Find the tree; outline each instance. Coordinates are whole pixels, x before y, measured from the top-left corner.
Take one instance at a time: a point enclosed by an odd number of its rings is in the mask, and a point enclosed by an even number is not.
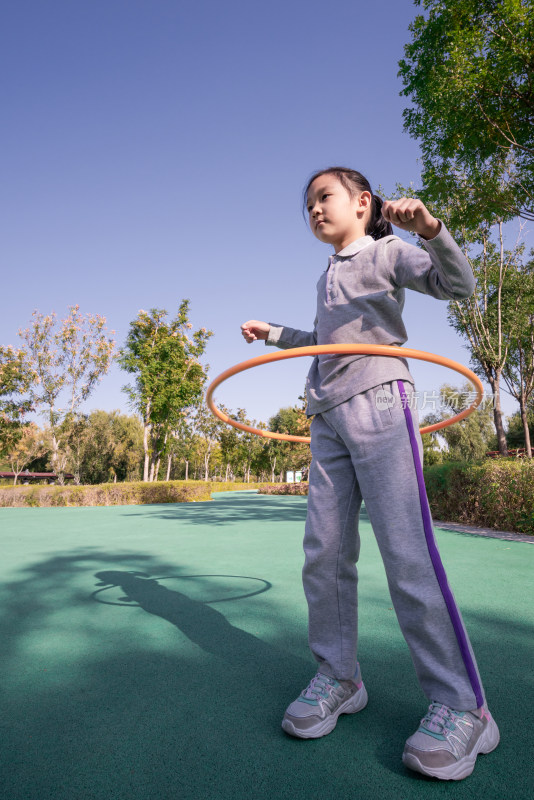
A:
[[[507,437],[510,448],[526,448],[527,440],[525,436],[524,424],[519,411],[507,418],[508,424]],[[528,441],[532,442],[534,435],[534,407],[530,407],[527,411]]]
[[[512,396],[518,400],[520,408],[520,414],[527,457],[532,458],[532,451],[528,418],[528,404],[534,396],[534,261],[531,261],[520,274],[515,274],[513,280],[508,282],[506,286],[507,293],[512,297],[508,305],[512,305],[515,297],[519,304],[517,312],[520,320],[520,325],[516,326],[510,335],[509,350],[509,356],[503,368],[503,378]]]
[[[135,376],[134,384],[123,387],[133,406],[141,415],[144,427],[144,451],[145,455],[143,477],[145,481],[157,479],[160,459],[164,453],[169,436],[178,423],[182,411],[192,406],[201,395],[207,377],[206,372],[199,360],[205,350],[208,339],[214,334],[204,327],[190,334],[192,326],[189,320],[189,300],[183,300],[174,319],[167,322],[167,310],[153,309],[148,312],[140,310],[138,316],[131,324],[125,346],[120,351],[119,363],[125,371]]]
[[[192,419],[193,427],[193,431],[196,436],[197,450],[202,459],[203,465],[203,479],[208,482],[210,473],[210,463],[213,457],[219,450],[220,454],[219,437],[223,423],[210,412],[203,400],[196,405]]]
[[[219,429],[219,444],[221,452],[221,457],[225,472],[225,481],[233,479],[237,470],[237,466],[240,441],[240,434],[239,430],[232,426],[225,424]],[[220,404],[219,409],[228,416],[234,418],[234,412]]]
[[[482,228],[482,246],[479,253],[469,258],[477,283],[476,291],[470,298],[450,303],[448,317],[451,324],[469,343],[472,365],[475,372],[486,379],[491,387],[494,399],[493,412],[499,450],[502,455],[507,455],[507,446],[500,400],[501,379],[509,359],[511,345],[524,330],[525,320],[522,312],[530,285],[523,280],[525,271],[521,259],[523,248],[517,245],[511,250],[504,250],[502,223],[498,223],[499,237],[497,245],[489,239],[489,230]],[[509,291],[513,285],[515,291]]]
[[[22,472],[32,461],[45,453],[48,449],[45,434],[35,423],[29,423],[21,427],[20,435],[12,444],[8,451],[8,457],[14,477],[14,485],[16,485],[18,477]]]
[[[448,449],[446,456],[447,460],[460,461],[475,461],[483,458],[488,449],[488,444],[493,434],[491,404],[484,401],[477,410],[466,418],[451,426],[440,430],[439,435],[445,439]],[[442,407],[440,413],[427,415],[424,423],[431,424],[450,418],[471,404],[473,397],[473,390],[471,384],[467,383],[459,389],[447,384],[442,385],[440,389],[440,396]]]
[[[438,463],[442,463],[443,459],[443,452],[440,447],[437,432],[430,432],[421,436],[423,447],[423,464],[426,466],[430,466]],[[433,415],[429,415],[422,420],[422,425],[429,425],[439,420]]]
[[[398,63],[404,87],[402,94],[411,98],[414,107],[404,110],[405,129],[422,144],[424,196],[444,203],[450,195],[450,184],[462,178],[471,201],[471,219],[474,225],[520,215],[534,219],[534,56],[534,0],[413,0],[426,11],[409,25],[413,40],[405,46],[405,58]]]
[[[20,396],[27,393],[34,379],[34,375],[26,363],[24,351],[15,349],[11,346],[0,346],[0,454],[4,453],[13,447],[22,434],[22,422],[25,415],[33,409],[29,398],[22,399]]]
[[[75,476],[75,481],[87,484],[94,484],[112,481],[138,480],[141,476],[141,465],[143,458],[143,427],[138,417],[125,415],[116,410],[109,412],[101,410],[96,410],[85,416],[79,416],[76,421],[70,428],[66,443],[67,460],[65,465]]]
[[[269,421],[269,431],[299,436],[310,436],[310,420],[306,415],[306,398],[304,396],[299,398],[302,402],[301,406],[296,405],[292,407],[281,408]],[[296,442],[280,442],[280,447],[275,450],[278,462],[278,467],[281,472],[288,470],[308,470],[311,459],[310,448],[308,444]]]
[[[462,211],[465,201],[464,189],[460,185],[457,193],[454,189],[444,204],[439,200],[425,200],[432,214],[445,221],[454,238],[462,248],[476,278],[476,290],[470,298],[450,302],[448,306],[448,319],[454,329],[468,342],[473,370],[490,384],[494,398],[493,411],[498,447],[501,454],[506,455],[507,447],[500,396],[501,382],[510,356],[512,344],[528,324],[525,310],[532,292],[531,284],[526,280],[533,267],[523,261],[524,246],[520,241],[522,228],[513,248],[505,249],[502,219],[492,226],[483,222],[474,227],[469,221],[469,215]],[[424,198],[424,191],[397,185],[391,199],[406,195]]]
[[[68,316],[58,324],[56,312],[46,316],[34,310],[31,326],[18,332],[25,343],[24,357],[26,368],[33,374],[35,381],[29,389],[30,402],[36,408],[42,408],[50,430],[52,452],[51,457],[52,469],[56,472],[61,484],[66,457],[61,451],[69,430],[69,422],[74,421],[82,403],[87,400],[97,384],[110,368],[116,343],[106,335],[105,318],[95,314],[82,315],[77,305],[70,307]],[[66,402],[64,406],[59,405],[63,398]]]
[[[237,444],[233,452],[233,462],[234,472],[241,471],[245,482],[250,482],[250,478],[253,467],[257,466],[258,460],[263,449],[262,439],[257,435],[244,431],[238,430]],[[238,409],[234,418],[241,423],[261,430],[266,428],[264,423],[248,418],[245,409]]]
[[[168,439],[166,451],[167,455],[167,466],[166,479],[170,481],[172,469],[176,472],[176,466],[172,466],[173,460],[179,464],[183,464],[183,472],[185,481],[189,479],[189,466],[194,456],[194,424],[192,416],[192,409],[182,411],[177,424],[173,429]]]

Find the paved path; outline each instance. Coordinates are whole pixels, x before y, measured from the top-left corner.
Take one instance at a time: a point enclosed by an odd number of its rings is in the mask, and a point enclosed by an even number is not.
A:
[[[500,531],[489,528],[445,522],[434,520],[435,527],[447,530],[451,530],[457,532],[505,540],[510,541],[514,541],[534,544],[534,535],[527,535],[511,532]]]

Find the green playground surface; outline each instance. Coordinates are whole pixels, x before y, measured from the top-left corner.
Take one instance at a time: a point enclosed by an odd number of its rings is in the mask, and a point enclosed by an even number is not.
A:
[[[462,782],[439,782],[408,771],[401,762],[402,747],[428,706],[420,690],[390,602],[384,571],[368,519],[361,520],[360,595],[360,662],[370,701],[365,711],[341,718],[334,732],[320,740],[302,741],[286,736],[279,726],[285,709],[316,671],[307,647],[306,606],[301,583],[302,545],[306,498],[219,493],[208,503],[82,508],[0,509],[1,561],[1,786],[5,800],[194,800],[276,800],[280,798],[311,800],[444,798],[497,800],[532,797],[534,724],[532,712],[534,665],[533,545],[442,530],[436,532],[441,554],[475,649],[491,709],[501,729],[501,743],[494,753],[479,757],[473,775]]]

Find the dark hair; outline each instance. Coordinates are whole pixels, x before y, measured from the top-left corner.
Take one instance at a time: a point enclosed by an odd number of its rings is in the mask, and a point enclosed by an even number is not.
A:
[[[366,235],[370,235],[376,240],[392,234],[393,230],[391,224],[383,217],[381,212],[383,201],[379,196],[373,193],[369,182],[360,172],[343,167],[332,167],[315,172],[308,181],[303,193],[303,212],[305,212],[307,204],[307,197],[309,189],[314,180],[319,177],[326,174],[335,175],[350,195],[355,196],[364,191],[368,191],[371,195],[372,200],[371,207],[371,213],[365,231]]]

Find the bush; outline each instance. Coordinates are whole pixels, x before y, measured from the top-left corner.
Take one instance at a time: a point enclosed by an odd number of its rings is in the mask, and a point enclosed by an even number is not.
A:
[[[96,506],[173,503],[211,500],[212,487],[211,483],[187,481],[114,483],[82,486],[67,485],[63,486],[41,486],[0,487],[0,507],[39,507]]]
[[[218,481],[211,484],[211,492],[216,493],[216,492],[239,491],[262,491],[264,487],[270,484],[255,482],[220,482]]]
[[[308,494],[308,482],[302,482],[298,483],[267,484],[259,489],[259,494],[282,495],[305,496]]]
[[[534,460],[491,459],[476,464],[468,463],[446,463],[428,467],[424,471],[428,497],[433,516],[438,519],[534,535]]]

